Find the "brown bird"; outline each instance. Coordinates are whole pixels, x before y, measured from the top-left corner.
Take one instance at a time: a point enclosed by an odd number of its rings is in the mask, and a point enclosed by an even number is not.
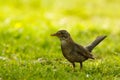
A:
[[[74,42],[69,33],[65,30],[59,30],[57,33],[53,34],[50,35],[52,36],[56,36],[60,39],[61,43],[61,46],[62,52],[64,56],[68,61],[72,63],[74,69],[75,71],[75,62],[76,62],[80,63],[80,67],[82,70],[82,63],[86,60],[90,58],[90,59],[94,59],[93,55],[91,53],[94,48],[104,39],[107,37],[105,36],[100,36],[95,39],[91,44],[85,47],[82,46]]]

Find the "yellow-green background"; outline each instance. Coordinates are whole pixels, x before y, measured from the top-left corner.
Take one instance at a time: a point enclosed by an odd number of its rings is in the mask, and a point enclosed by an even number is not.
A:
[[[0,80],[120,80],[120,43],[119,45],[120,37],[120,0],[0,0]],[[94,49],[93,54],[96,58],[96,60],[89,60],[84,62],[83,71],[79,71],[79,64],[77,64],[76,70],[74,73],[72,70],[71,64],[62,56],[60,47],[60,43],[59,39],[50,36],[50,34],[54,33],[62,29],[67,30],[71,35],[74,40],[78,43],[85,46],[91,42],[98,36],[103,35],[107,35],[107,38],[98,46]]]

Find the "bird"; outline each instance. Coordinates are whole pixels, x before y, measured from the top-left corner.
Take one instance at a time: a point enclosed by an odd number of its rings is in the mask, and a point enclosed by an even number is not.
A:
[[[89,59],[95,59],[92,53],[91,53],[94,48],[103,40],[107,37],[106,35],[100,36],[99,36],[90,44],[86,46],[85,47],[79,44],[78,44],[75,42],[74,41],[71,36],[69,32],[66,30],[60,30],[58,31],[55,33],[50,35],[52,36],[55,36],[59,38],[61,43],[61,48],[63,56],[71,63],[72,63],[72,65],[74,69],[75,72],[75,65],[76,61],[78,63],[80,63],[80,70],[82,70],[83,64],[83,62]]]

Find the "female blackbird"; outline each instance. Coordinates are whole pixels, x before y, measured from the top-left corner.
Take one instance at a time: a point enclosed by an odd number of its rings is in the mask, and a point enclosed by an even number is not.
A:
[[[53,34],[50,35],[52,36],[56,36],[60,39],[61,43],[61,47],[63,55],[68,61],[72,63],[74,70],[75,68],[75,62],[79,62],[80,63],[80,67],[82,70],[82,62],[83,62],[88,59],[91,58],[89,59],[94,59],[93,55],[91,53],[94,47],[99,44],[102,40],[106,38],[106,36],[100,36],[95,39],[91,44],[85,47],[82,46],[74,42],[71,37],[69,33],[65,30],[59,30],[57,33]]]

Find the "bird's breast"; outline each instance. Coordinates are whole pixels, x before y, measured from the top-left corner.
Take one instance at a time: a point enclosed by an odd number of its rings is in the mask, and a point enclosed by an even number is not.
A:
[[[69,44],[68,44],[64,41],[61,42],[61,46],[62,52],[64,57],[70,61],[74,59],[70,59],[73,57],[72,53],[71,53],[73,49],[72,50],[73,46]]]

